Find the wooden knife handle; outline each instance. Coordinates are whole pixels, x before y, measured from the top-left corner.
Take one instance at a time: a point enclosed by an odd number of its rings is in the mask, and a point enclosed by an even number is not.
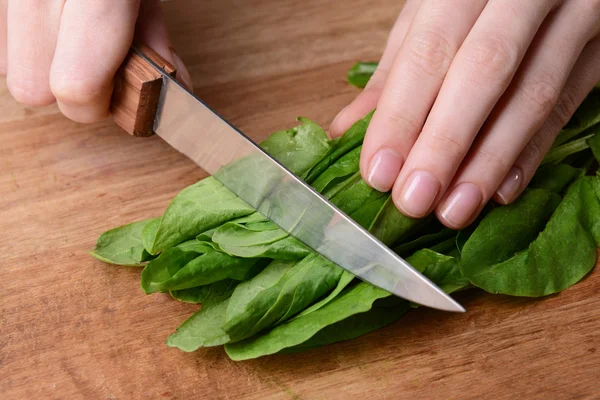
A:
[[[175,67],[150,48],[143,45],[135,45],[135,51],[132,47],[115,78],[115,87],[111,102],[111,112],[116,123],[131,135],[144,137],[153,135],[153,126],[162,84],[162,77],[160,72],[150,63],[137,53],[140,52],[155,63],[171,76],[175,77],[176,71]]]

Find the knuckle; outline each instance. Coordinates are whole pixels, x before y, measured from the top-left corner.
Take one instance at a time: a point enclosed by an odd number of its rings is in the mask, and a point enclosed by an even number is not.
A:
[[[50,104],[54,102],[54,97],[51,92],[46,81],[35,79],[15,79],[11,74],[7,78],[6,84],[9,91],[16,101],[22,104],[30,106],[42,106]]]
[[[504,155],[498,153],[484,148],[479,148],[473,157],[476,159],[477,163],[483,165],[487,169],[499,170],[508,171],[512,165],[506,162],[510,159]]]
[[[415,118],[411,117],[406,114],[398,114],[397,112],[393,112],[387,116],[387,120],[385,124],[385,130],[389,132],[400,133],[404,136],[414,136],[421,130],[421,125],[419,121]]]
[[[540,133],[535,135],[528,143],[523,153],[526,155],[529,160],[532,160],[535,165],[539,165],[539,164],[543,159],[550,147],[552,140],[549,133],[551,131],[546,131],[542,130]]]
[[[434,31],[422,31],[411,36],[407,42],[408,46],[408,59],[415,74],[420,75],[425,74],[442,78],[448,69],[452,60],[452,47],[448,41],[443,35]]]
[[[438,132],[432,132],[428,137],[428,142],[427,144],[430,151],[437,156],[441,155],[451,159],[463,158],[468,150],[468,146],[464,143],[450,135]]]
[[[486,36],[475,39],[472,43],[471,49],[467,55],[467,59],[472,78],[481,83],[498,82],[504,85],[508,84],[518,64],[518,57],[514,49],[509,45],[507,40],[499,36],[493,37]]]
[[[51,76],[50,83],[50,88],[55,97],[60,101],[68,104],[79,105],[89,104],[93,102],[103,93],[106,88],[104,83],[94,78],[73,79]]]
[[[554,107],[560,95],[560,91],[549,73],[539,73],[536,78],[524,83],[521,88],[521,92],[526,101],[529,105],[531,109],[531,115],[541,120],[545,119]]]
[[[573,91],[569,90],[563,91],[555,105],[551,117],[552,123],[556,125],[556,129],[562,129],[567,123],[575,112],[578,107],[580,103],[580,100]]]

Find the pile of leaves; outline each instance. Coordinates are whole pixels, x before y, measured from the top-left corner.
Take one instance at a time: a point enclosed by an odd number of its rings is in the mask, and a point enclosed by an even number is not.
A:
[[[189,352],[204,347],[223,345],[231,360],[244,360],[281,352],[301,351],[357,337],[395,321],[417,306],[358,279],[313,251],[250,207],[211,176],[182,190],[171,202],[162,216],[125,225],[102,233],[92,256],[109,263],[128,266],[142,266],[141,287],[145,293],[168,293],[177,300],[202,305],[167,340],[167,345]],[[339,139],[330,141],[321,127],[303,117],[296,128],[276,132],[260,144],[263,148],[396,252],[448,293],[475,287],[494,293],[516,296],[541,297],[564,290],[584,277],[595,266],[600,236],[600,177],[596,175],[600,145],[600,89],[594,89],[558,137],[554,146],[523,195],[513,204],[506,206],[488,205],[477,221],[465,230],[455,231],[445,228],[432,216],[419,220],[408,218],[397,211],[388,194],[369,188],[359,174],[359,158],[362,142],[372,113],[356,123]],[[363,87],[372,72],[374,64],[359,64],[349,71],[349,81]]]

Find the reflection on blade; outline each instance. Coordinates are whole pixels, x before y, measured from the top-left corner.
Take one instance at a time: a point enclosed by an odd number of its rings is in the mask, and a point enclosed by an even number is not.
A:
[[[332,205],[319,194],[273,159],[245,136],[219,117],[170,77],[165,76],[154,131],[175,148],[186,155],[246,202],[286,231],[322,255],[358,277],[394,294],[419,304],[449,311],[465,311],[460,305],[356,223]]]

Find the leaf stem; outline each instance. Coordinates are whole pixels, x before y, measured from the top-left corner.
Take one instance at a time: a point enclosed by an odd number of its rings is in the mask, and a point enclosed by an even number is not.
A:
[[[579,152],[587,149],[590,147],[587,140],[594,136],[594,134],[590,134],[581,138],[562,145],[550,150],[550,151],[545,157],[541,164],[541,165],[558,162],[562,161],[566,157]]]

